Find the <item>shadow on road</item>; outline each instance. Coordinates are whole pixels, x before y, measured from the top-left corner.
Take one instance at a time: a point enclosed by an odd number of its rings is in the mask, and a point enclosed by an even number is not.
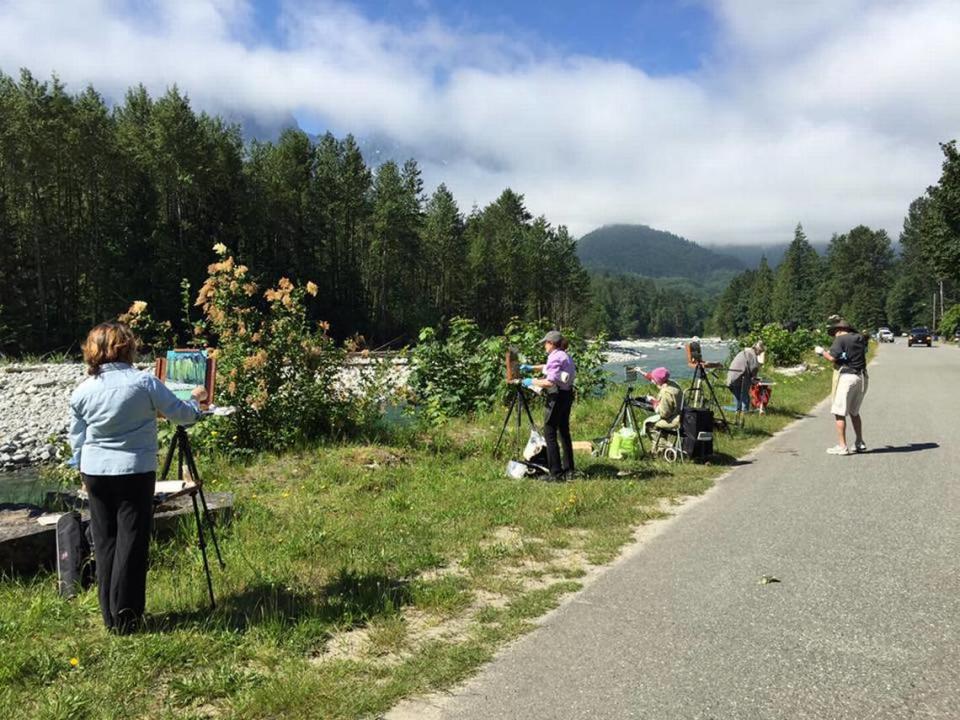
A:
[[[932,442],[926,443],[910,443],[909,445],[897,446],[887,446],[868,450],[866,454],[902,453],[907,453],[933,449],[940,447],[938,443]]]

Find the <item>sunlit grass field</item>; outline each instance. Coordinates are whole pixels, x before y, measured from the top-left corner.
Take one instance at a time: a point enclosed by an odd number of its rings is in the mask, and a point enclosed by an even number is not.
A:
[[[154,546],[148,586],[148,627],[130,637],[112,637],[101,625],[94,588],[67,602],[57,596],[55,574],[0,581],[0,718],[371,718],[406,697],[450,686],[469,675],[507,641],[529,630],[537,619],[576,589],[592,567],[612,561],[640,524],[663,515],[674,498],[702,493],[740,456],[806,412],[830,391],[830,372],[821,370],[793,378],[778,377],[769,414],[749,417],[745,428],[717,436],[718,458],[710,465],[674,465],[649,460],[618,462],[578,455],[583,477],[565,485],[507,478],[504,458],[491,458],[505,410],[425,430],[409,424],[366,443],[343,443],[259,458],[245,466],[201,458],[208,489],[235,492],[236,508],[232,523],[218,533],[227,569],[212,568],[218,608],[210,612],[192,521],[173,539]],[[619,390],[576,403],[572,423],[575,440],[603,436],[621,401]]]

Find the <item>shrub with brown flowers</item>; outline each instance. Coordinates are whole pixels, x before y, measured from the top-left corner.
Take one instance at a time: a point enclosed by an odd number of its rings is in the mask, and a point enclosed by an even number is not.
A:
[[[128,325],[137,337],[139,342],[138,352],[142,355],[155,355],[173,347],[175,336],[171,323],[167,321],[156,321],[149,312],[147,302],[139,300],[133,302],[129,309],[118,317],[119,321]]]
[[[345,421],[346,405],[336,384],[344,358],[327,333],[329,327],[326,323],[312,324],[307,320],[306,305],[308,296],[315,296],[318,288],[311,281],[301,288],[285,277],[262,293],[244,265],[236,264],[225,246],[219,243],[213,248],[222,259],[210,265],[208,278],[197,294],[196,305],[202,309],[204,319],[194,327],[194,334],[208,337],[216,346],[211,352],[218,362],[217,404],[236,406],[237,412],[228,419],[230,426],[217,434],[235,448],[278,450],[337,431]]]

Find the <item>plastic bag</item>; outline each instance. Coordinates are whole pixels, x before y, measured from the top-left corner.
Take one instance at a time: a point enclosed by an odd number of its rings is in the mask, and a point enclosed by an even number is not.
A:
[[[546,442],[542,435],[536,430],[531,430],[531,432],[527,443],[523,451],[523,458],[528,461],[532,461],[546,446]]]

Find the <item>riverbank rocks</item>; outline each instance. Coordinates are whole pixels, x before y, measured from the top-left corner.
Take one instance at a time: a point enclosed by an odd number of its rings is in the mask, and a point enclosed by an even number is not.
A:
[[[69,397],[73,390],[85,377],[85,367],[79,363],[67,364],[40,364],[22,365],[14,364],[0,366],[0,471],[18,470],[26,466],[61,459],[68,425]]]
[[[69,425],[69,400],[74,388],[87,377],[85,364],[77,363],[58,364],[16,364],[0,365],[0,472],[18,470],[30,465],[65,461],[69,451],[66,444]],[[407,383],[410,371],[405,358],[395,357],[379,360],[361,357],[348,359],[339,379],[339,390],[349,395],[369,392],[372,387],[388,395]],[[140,369],[152,371],[153,364],[137,364]]]

